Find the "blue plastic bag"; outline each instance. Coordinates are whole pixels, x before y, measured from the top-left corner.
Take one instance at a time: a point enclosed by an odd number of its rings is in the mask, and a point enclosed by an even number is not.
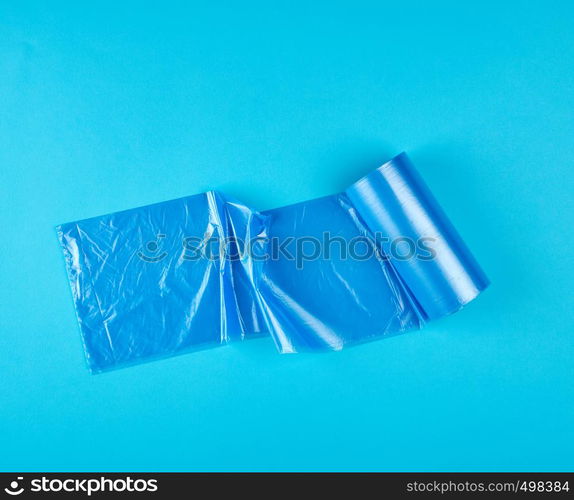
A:
[[[489,282],[405,154],[400,155],[338,194],[260,213],[215,191],[58,226],[89,368],[94,372],[268,334],[272,336],[280,352],[332,350],[421,327],[425,322],[454,312],[478,295]]]

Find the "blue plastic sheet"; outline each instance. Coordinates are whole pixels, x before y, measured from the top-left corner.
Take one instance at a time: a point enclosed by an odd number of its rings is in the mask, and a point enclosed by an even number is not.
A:
[[[237,201],[213,191],[202,194],[61,225],[58,229],[89,368],[95,372],[263,335],[271,335],[280,352],[332,350],[421,327],[426,321],[450,314],[477,296],[488,284],[488,280],[405,154],[401,154],[339,194],[259,213]]]

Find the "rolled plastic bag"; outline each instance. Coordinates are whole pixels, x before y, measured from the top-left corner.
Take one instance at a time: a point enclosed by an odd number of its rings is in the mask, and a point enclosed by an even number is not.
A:
[[[390,260],[397,273],[419,307],[421,315],[426,319],[435,319],[454,312],[475,298],[490,282],[421,177],[404,152],[348,188],[346,193],[371,232],[377,234],[383,253],[393,256],[392,246],[404,242],[409,246],[427,244],[432,253],[426,258],[399,258],[395,256]]]
[[[477,296],[488,284],[488,280],[405,154],[401,154],[349,187],[345,192],[277,209],[260,212],[215,191],[62,225],[58,228],[89,368],[95,372],[269,334],[281,352],[339,350],[346,346],[422,327],[425,322],[454,312]]]

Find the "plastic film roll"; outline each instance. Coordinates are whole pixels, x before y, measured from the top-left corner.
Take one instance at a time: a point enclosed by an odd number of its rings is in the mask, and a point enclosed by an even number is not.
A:
[[[57,229],[64,255],[89,369],[96,372],[270,334],[280,352],[334,350],[423,327],[424,322],[454,312],[477,296],[489,281],[405,154],[401,154],[341,193],[263,212],[258,211],[215,191],[60,225]],[[392,250],[400,239],[418,247],[423,240],[429,253],[402,258]],[[355,242],[363,243],[368,252],[361,256],[350,251]],[[326,239],[336,242],[340,251],[331,251]]]
[[[405,153],[402,153],[352,185],[346,192],[360,215],[373,233],[377,234],[382,249],[390,258],[392,264],[415,299],[425,319],[434,319],[455,312],[477,296],[490,282],[421,177]],[[401,239],[407,239],[416,244],[423,242],[433,251],[431,258],[414,258],[402,259],[393,257],[391,245]]]

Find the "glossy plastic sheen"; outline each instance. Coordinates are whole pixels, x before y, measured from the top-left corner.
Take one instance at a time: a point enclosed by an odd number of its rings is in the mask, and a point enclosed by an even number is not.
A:
[[[256,211],[215,191],[62,225],[58,227],[88,364],[95,372],[262,335],[271,334],[280,352],[337,350],[350,345],[422,327],[424,322],[453,312],[474,298],[489,282],[404,153],[338,194],[264,212]],[[394,258],[393,245],[401,238],[413,242],[425,239],[432,242],[433,258]],[[337,245],[359,240],[370,252],[353,259]],[[302,243],[324,242],[325,234],[337,240],[335,246],[322,244],[320,255],[309,256]],[[276,253],[276,243],[282,245],[283,252]]]
[[[352,202],[371,231],[385,236],[389,239],[381,244],[383,251],[388,254],[391,242],[404,238],[414,241],[424,239],[430,242],[436,254],[433,259],[392,259],[393,265],[420,306],[425,319],[434,319],[454,312],[473,299],[488,285],[488,280],[469,250],[404,152],[352,185],[346,192]]]

